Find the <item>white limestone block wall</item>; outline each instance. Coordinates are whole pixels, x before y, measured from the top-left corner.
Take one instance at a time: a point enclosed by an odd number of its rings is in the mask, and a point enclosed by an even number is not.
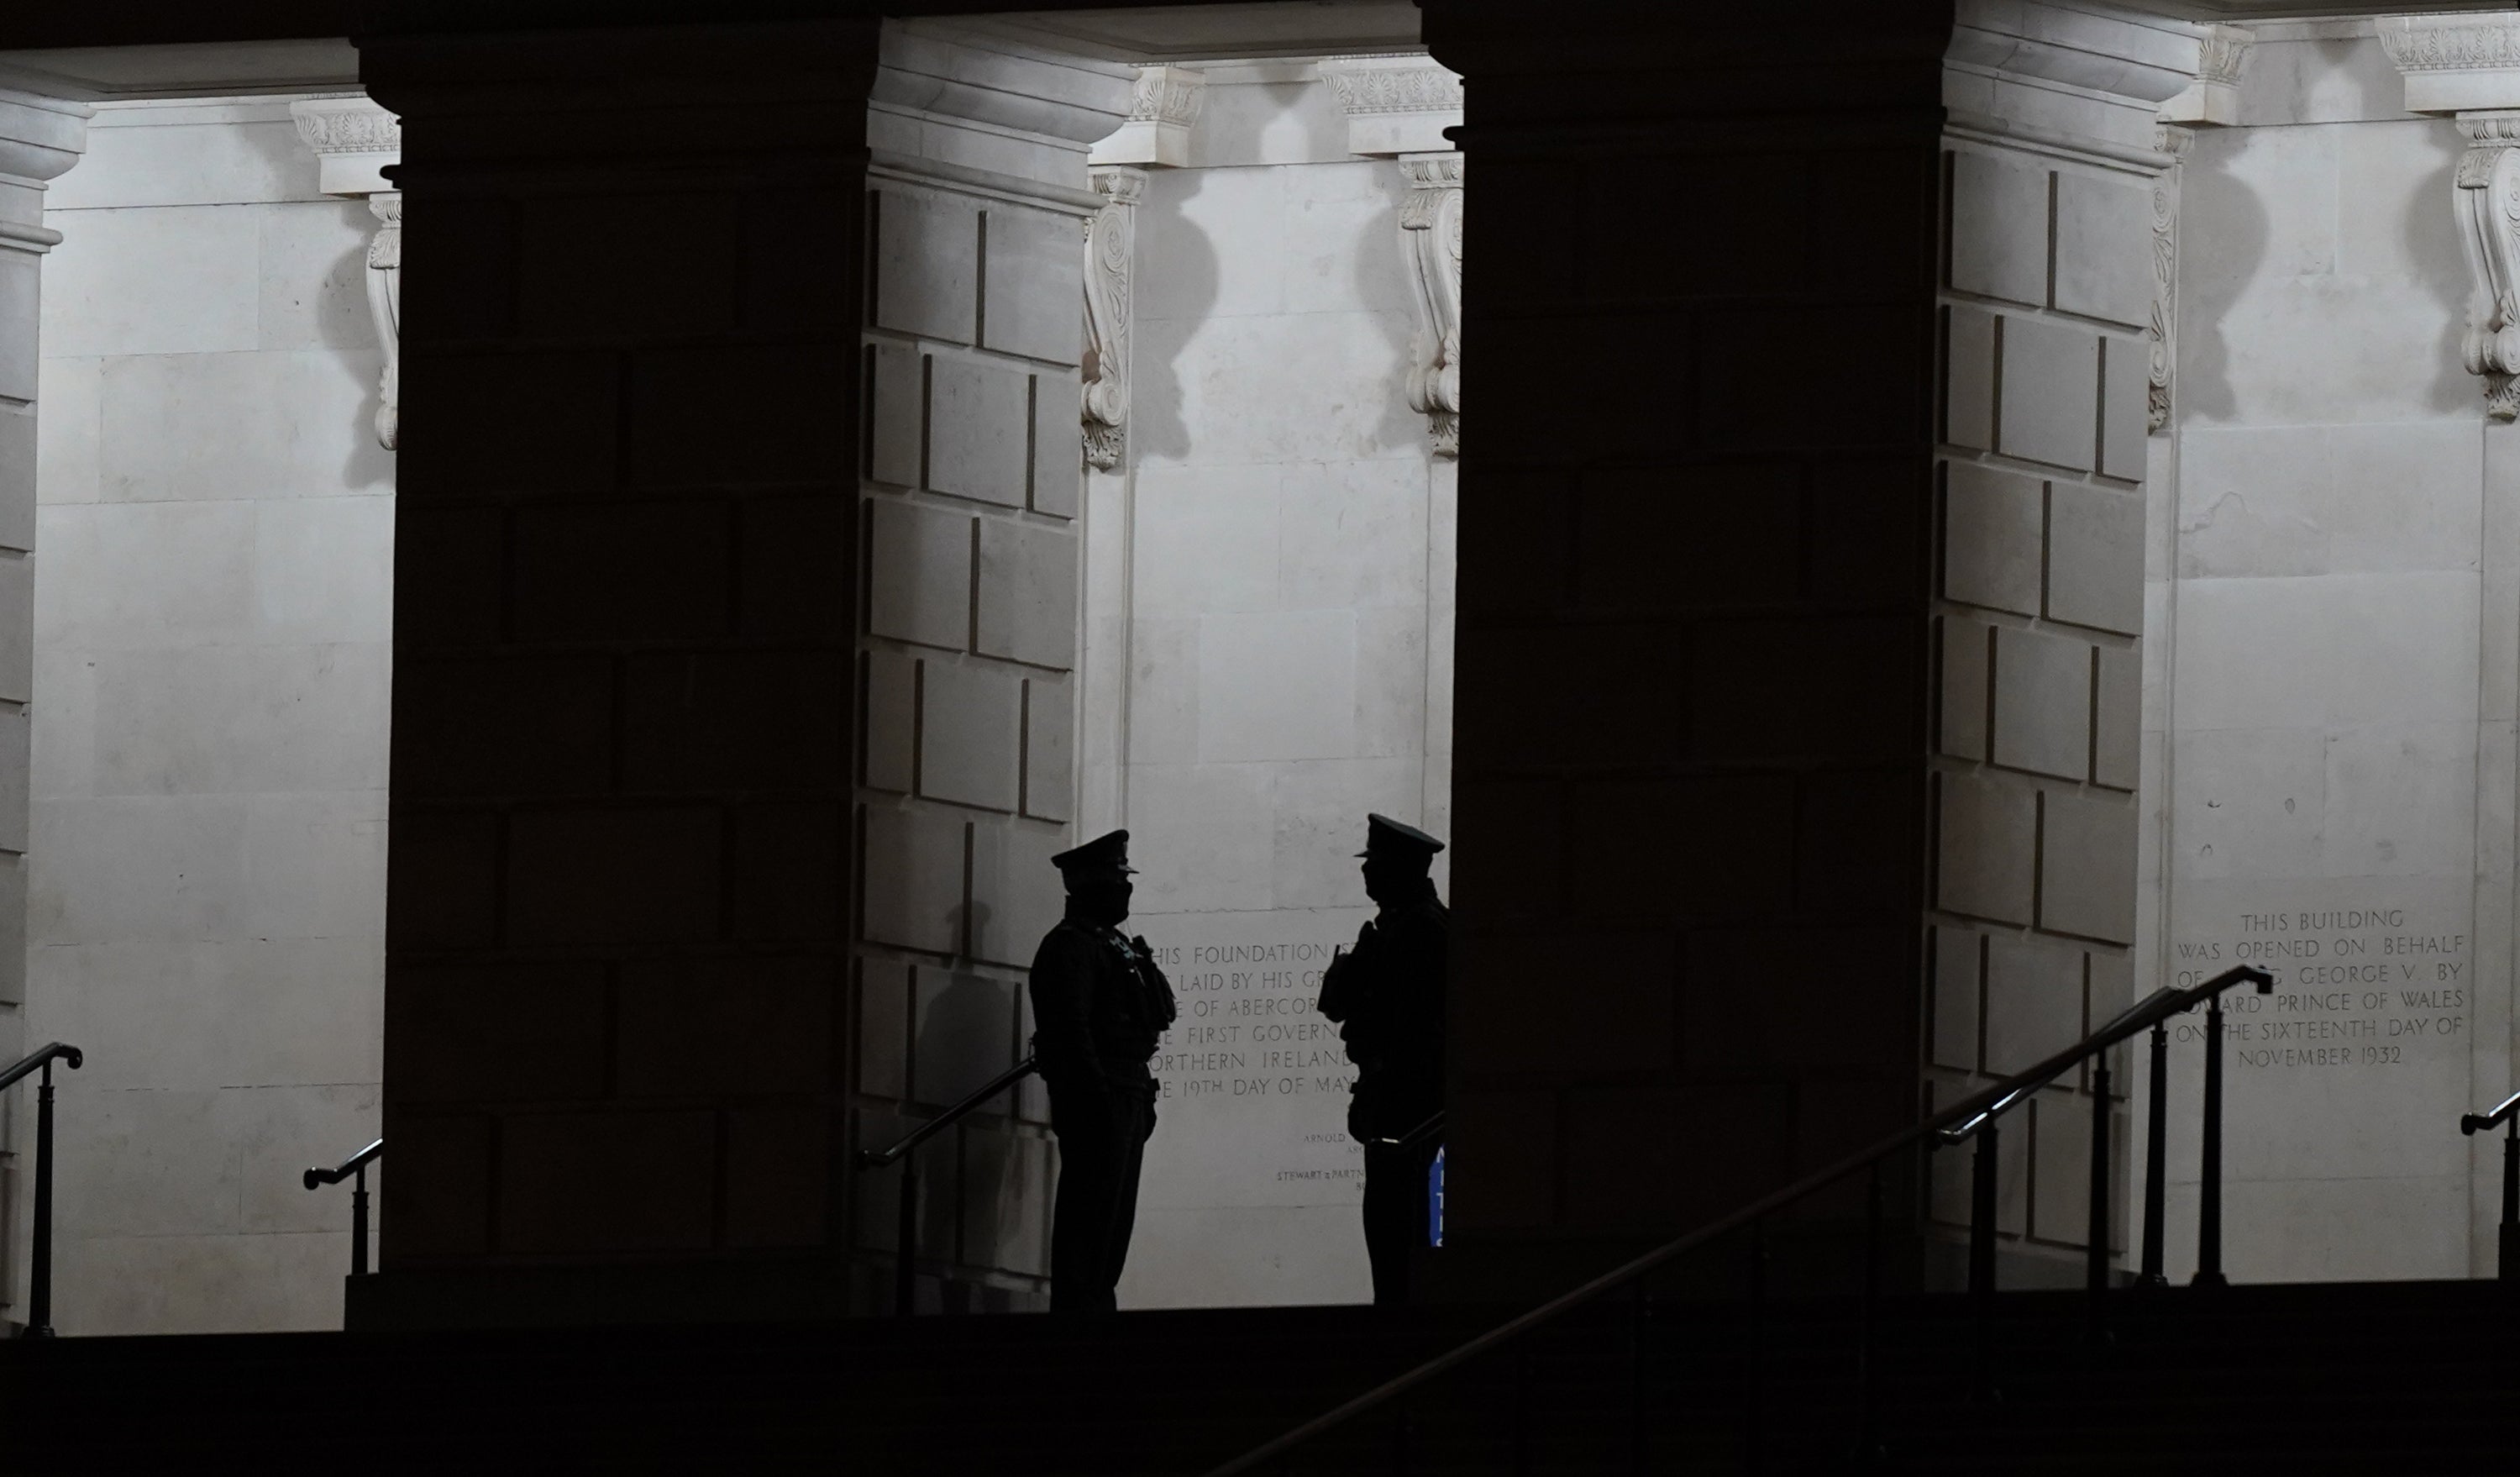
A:
[[[2450,204],[2461,139],[2452,123],[2404,113],[2397,77],[2366,22],[2259,26],[2240,82],[2238,126],[2199,130],[2181,173],[2175,409],[2175,530],[2156,538],[2147,637],[2167,653],[2148,698],[2147,763],[2167,773],[2166,841],[2149,886],[2162,919],[2148,968],[2180,984],[2248,962],[2277,972],[2273,997],[2232,1001],[2224,1224],[2226,1268],[2235,1280],[2464,1276],[2471,1270],[2470,1145],[2455,1131],[2461,1108],[2498,1095],[2503,1043],[2479,1039],[2480,1016],[2508,1009],[2478,992],[2479,960],[2507,944],[2508,918],[2479,918],[2479,836],[2510,833],[2512,600],[2509,502],[2514,466],[2494,459],[2477,381],[2460,370],[2458,340],[2468,281]],[[2172,1057],[2169,1260],[2174,1278],[2192,1266],[2200,1067],[2194,1023],[2182,1023]]]
[[[296,1178],[307,1163],[340,1158],[376,1132],[380,1076],[393,466],[372,428],[380,357],[363,286],[369,210],[318,193],[316,165],[280,100],[100,105],[85,160],[53,188],[46,222],[65,237],[44,275],[35,646],[28,1032],[84,1047],[88,1062],[60,1085],[56,1322],[65,1334],[337,1327],[348,1256],[346,1191],[308,1194]]]
[[[1184,1007],[1158,1066],[1167,1091],[1148,1154],[1123,1306],[1363,1301],[1371,1292],[1357,1216],[1360,1162],[1344,1131],[1348,1067],[1334,1028],[1309,1012],[1323,962],[1371,913],[1355,863],[1369,810],[1446,827],[1449,664],[1427,654],[1450,638],[1452,463],[1432,455],[1427,418],[1408,405],[1406,370],[1414,309],[1398,222],[1408,180],[1396,162],[1353,157],[1338,101],[1308,63],[1206,67],[1206,100],[1183,168],[1149,170],[1139,211],[1129,443],[1134,504],[1127,569],[1124,809],[1138,867],[1137,924],[1165,955]],[[1108,621],[1089,624],[1089,642],[1112,640]],[[1089,588],[1089,610],[1112,605]]]

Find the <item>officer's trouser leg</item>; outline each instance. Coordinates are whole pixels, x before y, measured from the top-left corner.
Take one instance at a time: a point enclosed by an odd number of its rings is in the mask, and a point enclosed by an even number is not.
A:
[[[1417,1248],[1428,1244],[1429,1221],[1428,1178],[1436,1145],[1430,1143],[1406,1150],[1371,1142],[1365,1147],[1366,1167],[1363,1219],[1376,1306],[1406,1306],[1410,1301],[1410,1271]]]
[[[1055,1200],[1052,1256],[1052,1304],[1054,1311],[1109,1312],[1116,1308],[1114,1293],[1133,1223],[1144,1135],[1144,1108],[1116,1114],[1101,1103],[1082,1104],[1076,1111],[1063,1111],[1054,1094],[1054,1128],[1059,1146],[1059,1174]]]

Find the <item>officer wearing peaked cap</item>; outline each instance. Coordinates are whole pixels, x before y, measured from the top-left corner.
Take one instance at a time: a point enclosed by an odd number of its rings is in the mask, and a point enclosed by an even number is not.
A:
[[[1319,1009],[1339,1024],[1349,1056],[1358,1069],[1349,1114],[1349,1132],[1364,1144],[1366,1168],[1363,1220],[1377,1305],[1407,1304],[1413,1248],[1428,1244],[1428,1174],[1442,1136],[1427,1126],[1443,1106],[1444,1002],[1449,918],[1427,872],[1445,843],[1419,829],[1380,815],[1369,815],[1363,873],[1366,889],[1380,911],[1361,928],[1355,949],[1335,959],[1326,976]]]
[[[1064,917],[1043,939],[1031,967],[1029,989],[1037,1026],[1032,1046],[1051,1097],[1053,1126],[1060,1150],[1052,1245],[1053,1311],[1111,1312],[1133,1227],[1143,1148],[1153,1128],[1156,1087],[1148,1065],[1160,1037],[1176,1017],[1173,992],[1143,938],[1121,935],[1132,893],[1126,830],[1115,830],[1052,858],[1067,890]]]

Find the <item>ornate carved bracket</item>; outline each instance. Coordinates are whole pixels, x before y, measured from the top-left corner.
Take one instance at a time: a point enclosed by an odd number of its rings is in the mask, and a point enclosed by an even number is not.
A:
[[[361,96],[308,100],[290,105],[301,139],[319,157],[319,187],[329,195],[366,198],[380,224],[366,250],[368,299],[384,358],[376,423],[380,443],[389,450],[397,446],[401,193],[384,177],[383,169],[399,162],[399,118]]]
[[[398,190],[370,194],[368,205],[381,224],[366,250],[368,294],[372,317],[385,356],[380,383],[381,400],[375,423],[381,444],[390,451],[398,446],[398,374],[400,249],[402,195]]]
[[[2472,281],[2469,320],[2462,337],[2462,360],[2467,371],[2484,379],[2488,415],[2508,422],[2520,413],[2520,112],[2461,113],[2456,122],[2471,144],[2461,157],[2454,175],[2453,202]]]
[[[2148,431],[2159,434],[2170,426],[2173,409],[2172,388],[2176,359],[2177,301],[2177,242],[2182,165],[2175,163],[2153,179],[2151,198],[2154,287],[2150,325],[2152,332],[2147,391]],[[2156,129],[2160,152],[2182,160],[2195,137],[2191,128],[2165,123]]]
[[[1412,187],[1401,210],[1402,244],[1411,265],[1419,317],[1413,338],[1407,391],[1411,407],[1428,416],[1435,455],[1456,457],[1460,447],[1463,158],[1459,153],[1406,157],[1400,161]]]
[[[2404,77],[2408,111],[2452,115],[2469,143],[2453,174],[2452,203],[2471,276],[2468,321],[2462,339],[2462,360],[2467,371],[2484,379],[2488,416],[2507,422],[2520,416],[2520,15],[2500,12],[2384,18],[2375,22],[2384,47]]]
[[[1438,456],[1459,456],[1463,160],[1444,132],[1462,121],[1463,90],[1461,77],[1422,55],[1330,58],[1319,65],[1347,115],[1351,153],[1397,159],[1410,186],[1400,211],[1400,242],[1414,286],[1418,312],[1405,391],[1412,407],[1428,417],[1433,449]]]
[[[2151,312],[2152,342],[2148,380],[2148,429],[2155,434],[2165,431],[2171,425],[2176,358],[2178,232],[2183,161],[2199,127],[2236,124],[2239,117],[2239,85],[2253,34],[2244,27],[2218,24],[2203,28],[2198,74],[2191,83],[2161,106],[2154,143],[2157,151],[2171,161],[2152,180],[2154,294]]]
[[[1124,461],[1130,379],[1131,278],[1134,255],[1135,210],[1148,178],[1143,170],[1122,166],[1099,166],[1093,170],[1093,186],[1105,201],[1103,208],[1088,221],[1085,286],[1086,347],[1083,368],[1082,418],[1087,461],[1097,470],[1112,470]]]

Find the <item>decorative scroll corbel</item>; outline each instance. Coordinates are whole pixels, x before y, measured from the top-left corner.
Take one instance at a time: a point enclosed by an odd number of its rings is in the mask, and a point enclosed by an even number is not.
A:
[[[2380,41],[2403,77],[2408,112],[2452,116],[2468,142],[2453,174],[2452,205],[2471,278],[2468,316],[2461,346],[2464,368],[2484,380],[2488,415],[2507,422],[2520,413],[2520,18],[2506,11],[2380,18],[2374,22]]]
[[[381,224],[368,246],[366,283],[371,313],[384,356],[380,382],[380,403],[375,420],[379,440],[386,450],[395,450],[398,442],[398,371],[400,250],[402,194],[398,190],[370,194],[367,203]]]
[[[2151,341],[2147,392],[2148,431],[2158,434],[2169,427],[2173,413],[2172,388],[2176,356],[2177,303],[2177,242],[2182,163],[2175,162],[2152,180],[2152,207],[2154,291],[2151,306]],[[2194,139],[2194,130],[2167,123],[2157,126],[2157,141],[2161,152],[2182,160]]]
[[[2468,321],[2462,339],[2462,360],[2468,372],[2484,378],[2488,415],[2508,422],[2520,413],[2520,112],[2462,113],[2456,121],[2470,143],[2455,171],[2453,201],[2472,284]]]
[[[1459,456],[1463,158],[1451,149],[1447,130],[1462,122],[1463,89],[1462,78],[1423,55],[1331,57],[1318,64],[1347,118],[1350,153],[1396,159],[1409,185],[1400,210],[1400,241],[1415,290],[1417,319],[1406,384],[1408,404],[1428,418],[1434,454],[1447,457]]]
[[[389,450],[396,448],[398,436],[398,365],[401,196],[382,171],[399,163],[399,118],[361,95],[305,100],[290,105],[301,140],[318,157],[319,188],[328,195],[365,199],[380,224],[366,249],[367,295],[384,360],[380,381],[381,402],[374,421],[380,443]]]
[[[1087,461],[1097,470],[1112,470],[1124,461],[1129,393],[1129,363],[1131,333],[1131,271],[1134,258],[1134,215],[1148,177],[1142,169],[1100,165],[1093,170],[1094,188],[1104,198],[1104,206],[1087,222],[1087,269],[1085,279],[1085,353],[1083,365],[1082,418]]]
[[[1412,408],[1428,416],[1434,454],[1457,458],[1460,448],[1463,161],[1462,154],[1405,156],[1399,160],[1411,184],[1401,211],[1402,240],[1416,291],[1418,325],[1413,336],[1407,392]]]

